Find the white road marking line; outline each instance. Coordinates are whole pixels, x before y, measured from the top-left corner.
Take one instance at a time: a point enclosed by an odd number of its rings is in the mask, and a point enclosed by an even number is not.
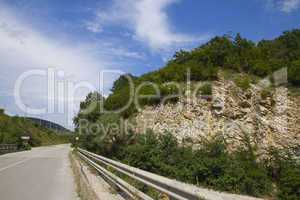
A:
[[[23,163],[27,162],[28,160],[32,160],[31,159],[40,157],[43,153],[46,153],[44,152],[40,152],[39,154],[34,156],[34,157],[27,158],[18,162],[11,164],[5,167],[0,169],[0,175],[1,173],[1,172],[8,169]],[[45,152],[50,152],[54,149],[50,149],[46,148],[42,149],[44,147],[37,147],[40,148],[43,150],[49,150]],[[25,153],[29,152],[28,150],[27,152],[23,151],[23,152],[16,152],[18,153],[22,153],[26,152]],[[35,150],[38,148],[33,149],[30,153],[32,153],[34,149]],[[4,155],[8,155],[10,154],[6,154]],[[53,147],[55,147],[54,145]]]
[[[22,160],[18,162],[11,164],[5,167],[0,169],[0,173],[1,172],[10,168],[16,166],[25,162],[32,159],[33,158],[28,158],[23,160]]]

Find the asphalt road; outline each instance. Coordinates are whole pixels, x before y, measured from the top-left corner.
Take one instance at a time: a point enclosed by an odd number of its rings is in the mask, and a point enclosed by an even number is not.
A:
[[[0,199],[3,200],[77,200],[76,190],[68,155],[71,149],[69,145],[59,145],[57,146],[35,148],[30,151],[7,154],[0,157]]]

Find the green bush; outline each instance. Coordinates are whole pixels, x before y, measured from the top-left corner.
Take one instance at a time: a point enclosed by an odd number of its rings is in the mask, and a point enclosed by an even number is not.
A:
[[[167,97],[168,99],[164,103],[170,102],[174,103],[178,101],[180,95],[181,97],[183,92],[182,88],[178,88],[177,86],[170,84],[163,84],[160,86],[160,90],[162,98],[163,99]]]
[[[202,86],[201,86],[200,90],[202,95],[212,95],[212,85],[210,83],[206,83]]]
[[[31,148],[30,144],[21,144],[23,145],[19,146],[19,149],[27,151],[27,150],[31,150]]]
[[[297,60],[292,63],[290,68],[288,68],[288,78],[290,82],[291,83],[296,85],[300,85],[300,60]]]
[[[236,77],[234,81],[235,81],[235,84],[243,90],[246,90],[250,88],[251,79],[250,78],[248,75],[243,75],[245,76],[240,76]]]
[[[278,199],[283,200],[295,200],[300,198],[300,162],[299,158],[296,158],[289,153],[285,151],[272,148],[270,151],[268,160],[266,161],[266,165],[268,169],[270,176],[277,185],[277,193],[276,195]]]
[[[188,145],[180,145],[175,137],[171,134],[167,133],[162,135],[157,135],[149,131],[145,134],[140,134],[131,139],[126,142],[117,142],[114,149],[109,152],[105,152],[103,155],[116,159],[122,162],[141,169],[185,182],[210,188],[218,190],[260,197],[271,196],[273,191],[272,181],[277,184],[280,189],[278,195],[282,199],[289,199],[287,198],[282,198],[283,194],[287,194],[292,197],[293,194],[298,198],[298,193],[292,194],[298,191],[298,180],[297,175],[298,171],[288,166],[289,170],[285,170],[275,182],[272,176],[269,172],[269,166],[266,162],[257,160],[252,148],[241,148],[235,152],[229,153],[223,140],[218,138],[209,142],[201,143],[199,149],[194,149]],[[99,143],[97,148],[103,148],[106,143]]]
[[[299,163],[297,164],[293,163],[289,163],[283,165],[282,169],[278,182],[279,192],[277,196],[280,198],[278,199],[287,200],[298,200],[300,197],[300,167]]]

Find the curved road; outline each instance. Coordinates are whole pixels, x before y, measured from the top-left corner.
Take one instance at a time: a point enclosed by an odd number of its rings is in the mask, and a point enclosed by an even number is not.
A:
[[[7,154],[3,156],[0,156],[0,199],[3,200],[58,200],[74,200],[78,199],[76,192],[75,184],[69,162],[68,155],[71,149],[69,145],[60,145],[56,146],[34,148],[33,150],[29,151]]]

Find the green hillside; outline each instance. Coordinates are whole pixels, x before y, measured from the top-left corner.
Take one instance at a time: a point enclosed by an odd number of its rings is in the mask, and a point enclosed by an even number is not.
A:
[[[263,40],[257,43],[243,38],[238,34],[234,36],[227,35],[215,37],[205,44],[190,51],[180,51],[175,53],[174,58],[169,61],[164,67],[156,71],[148,73],[138,77],[129,74],[121,76],[114,84],[111,90],[112,92],[104,102],[105,109],[110,110],[116,110],[123,107],[129,102],[130,96],[130,89],[127,78],[130,77],[133,81],[136,89],[141,83],[150,82],[157,84],[160,88],[161,94],[161,99],[144,99],[140,101],[141,105],[158,104],[163,97],[172,94],[178,94],[178,89],[164,84],[170,82],[184,83],[187,79],[187,72],[190,71],[190,81],[212,81],[218,78],[217,74],[220,70],[228,74],[235,74],[233,73],[243,74],[242,78],[236,80],[237,84],[243,88],[247,88],[250,83],[260,78],[263,78],[282,68],[286,67],[288,72],[288,81],[291,86],[296,87],[300,86],[300,28],[294,30],[285,32],[279,37],[272,40]],[[154,95],[157,93],[150,84],[141,88],[139,94],[146,95]],[[122,117],[128,118],[137,111],[133,103],[128,108],[121,113]],[[99,115],[99,109],[95,109],[95,111],[88,116],[78,116],[75,120],[75,124],[77,125],[78,118],[87,117],[90,121],[93,117],[94,122]],[[82,109],[87,106],[83,102]],[[92,98],[89,95],[87,99]]]
[[[89,150],[151,172],[193,184],[214,189],[273,199],[292,200],[300,199],[300,190],[299,161],[289,151],[270,147],[266,157],[260,158],[254,146],[250,144],[248,137],[243,140],[244,145],[239,149],[233,152],[227,151],[227,144],[220,138],[198,144],[196,149],[188,143],[179,144],[175,136],[170,133],[163,135],[158,135],[150,131],[146,134],[138,133],[131,129],[125,135],[123,118],[131,119],[137,111],[134,103],[120,113],[102,113],[99,106],[103,103],[106,110],[116,110],[125,106],[131,97],[128,78],[132,79],[135,88],[146,82],[158,85],[161,92],[161,98],[145,98],[140,101],[141,106],[159,104],[165,95],[178,94],[178,88],[165,84],[169,82],[184,83],[187,79],[187,74],[189,70],[191,81],[208,81],[201,89],[201,94],[211,94],[213,88],[209,81],[218,80],[220,71],[227,78],[232,80],[245,91],[250,85],[280,69],[286,67],[288,72],[288,85],[291,91],[298,91],[300,83],[300,29],[287,32],[284,32],[281,36],[273,40],[265,40],[255,43],[243,38],[239,34],[234,37],[227,35],[214,38],[207,43],[191,51],[179,51],[162,69],[137,77],[130,75],[124,75],[115,81],[110,94],[107,98],[103,98],[98,92],[90,93],[80,105],[81,110],[74,120],[76,131],[80,131],[78,145]],[[93,133],[93,129],[85,130],[90,133],[83,132],[80,126],[80,119],[84,119],[93,125],[97,124],[106,127],[107,129]],[[153,95],[157,94],[153,87],[143,86],[137,95]],[[87,113],[81,112],[93,104],[97,107],[91,112]],[[152,194],[148,187],[139,186],[143,191]],[[120,124],[119,130],[114,129],[114,124]],[[176,102],[178,98],[174,97],[170,102]],[[272,76],[269,77],[272,84]]]
[[[34,147],[44,145],[48,145],[66,143],[69,141],[69,135],[56,134],[55,132],[49,129],[44,128],[38,125],[33,123],[33,122],[22,117],[14,116],[9,116],[5,114],[3,109],[1,109],[0,116],[0,144],[21,144],[20,137],[23,136],[30,136],[31,138],[29,144]]]

